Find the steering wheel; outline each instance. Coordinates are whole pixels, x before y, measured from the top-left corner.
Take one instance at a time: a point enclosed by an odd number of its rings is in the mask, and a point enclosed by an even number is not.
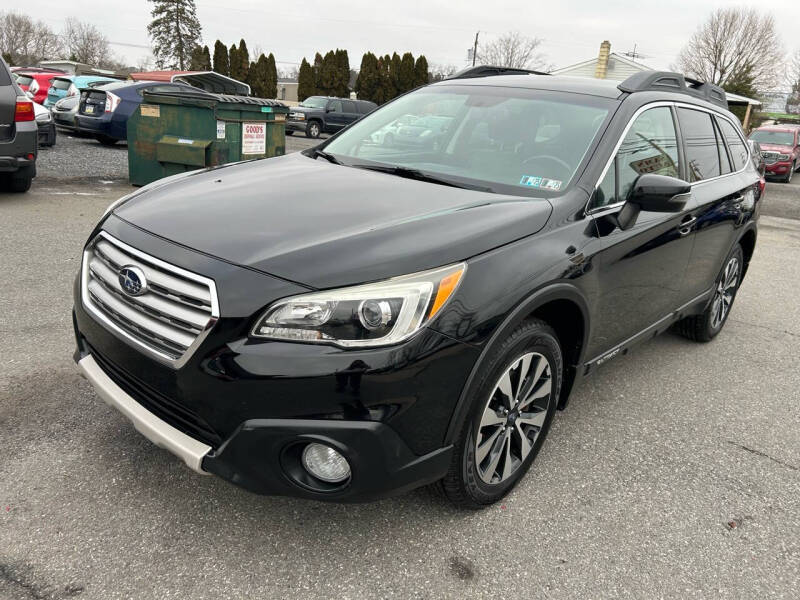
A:
[[[526,159],[521,164],[526,165],[539,161],[550,161],[556,164],[559,168],[564,170],[564,175],[565,177],[571,173],[571,168],[566,162],[559,158],[554,156],[548,155],[542,155],[538,156],[534,156]]]

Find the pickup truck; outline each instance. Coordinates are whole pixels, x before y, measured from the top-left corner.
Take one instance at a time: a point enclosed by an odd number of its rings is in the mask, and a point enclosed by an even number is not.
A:
[[[375,109],[378,105],[369,101],[320,96],[313,96],[305,99],[299,106],[291,108],[286,124],[286,135],[292,135],[295,131],[304,132],[307,137],[318,138],[321,133],[333,133],[349,125]]]

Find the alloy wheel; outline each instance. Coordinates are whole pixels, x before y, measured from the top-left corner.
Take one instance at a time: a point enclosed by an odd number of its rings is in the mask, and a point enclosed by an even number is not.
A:
[[[475,442],[475,461],[478,473],[482,481],[487,484],[497,484],[507,481],[523,463],[532,450],[546,419],[552,395],[552,368],[546,357],[536,352],[529,352],[517,359],[500,377],[488,399],[483,411]]]
[[[711,325],[713,329],[717,329],[724,321],[729,311],[738,282],[739,278],[739,262],[738,258],[734,256],[729,261],[726,266],[721,278],[719,279],[712,304],[711,317]]]

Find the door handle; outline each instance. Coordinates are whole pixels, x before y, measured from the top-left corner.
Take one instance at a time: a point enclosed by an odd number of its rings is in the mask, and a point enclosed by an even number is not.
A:
[[[679,229],[679,233],[682,237],[690,234],[692,230],[693,225],[698,221],[697,217],[689,215],[682,220]]]
[[[743,202],[744,200],[744,195],[743,197],[742,193],[731,199],[731,202],[735,204],[739,204]]]

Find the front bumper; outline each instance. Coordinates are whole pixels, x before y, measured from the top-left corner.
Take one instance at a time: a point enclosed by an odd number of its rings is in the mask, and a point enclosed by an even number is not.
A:
[[[778,175],[782,176],[787,174],[792,167],[792,162],[777,162],[765,166],[766,174],[768,176],[774,176]]]
[[[305,132],[307,124],[307,121],[303,120],[304,121],[299,121],[287,120],[285,126],[285,130],[290,131]]]
[[[395,347],[361,349],[248,339],[253,316],[263,313],[264,304],[301,292],[304,288],[185,249],[135,229],[112,215],[104,223],[105,230],[141,251],[182,268],[209,277],[217,283],[221,317],[187,361],[178,368],[162,363],[120,338],[93,317],[82,304],[79,279],[75,287],[74,321],[77,344],[76,361],[82,367],[96,366],[104,376],[90,377],[103,399],[126,397],[122,402],[111,400],[147,437],[175,453],[194,469],[209,472],[255,492],[341,501],[365,501],[394,494],[440,479],[447,470],[451,449],[445,445],[446,431],[465,382],[481,350],[428,329]],[[315,489],[293,477],[298,466],[296,447],[317,439],[339,449],[351,464],[352,476],[348,485],[337,490]],[[151,416],[143,420],[126,409],[133,403]],[[166,425],[149,426],[153,418]],[[108,379],[119,389],[109,388]]]

